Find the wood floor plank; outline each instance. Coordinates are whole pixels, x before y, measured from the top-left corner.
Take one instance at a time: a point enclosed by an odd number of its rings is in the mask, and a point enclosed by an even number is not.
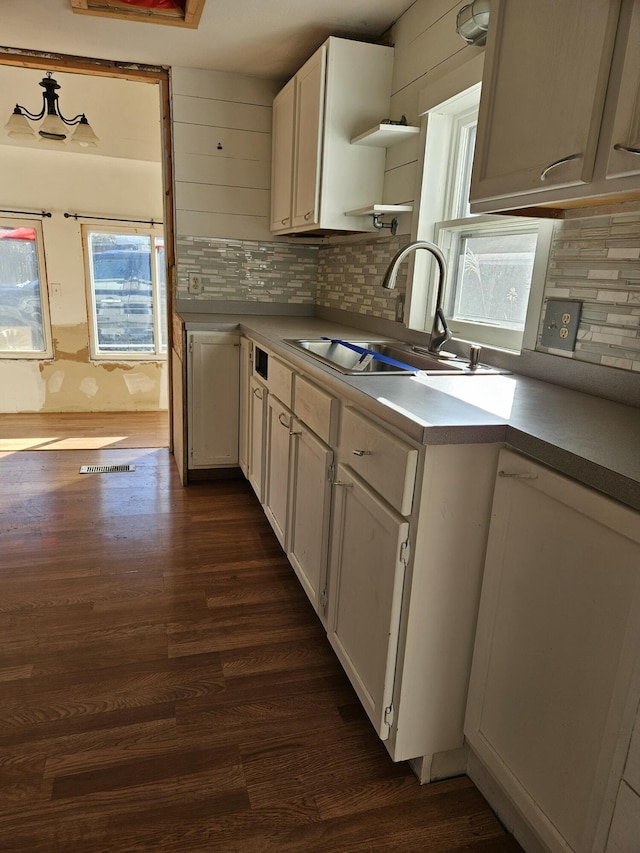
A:
[[[168,415],[167,411],[153,412],[49,413],[0,414],[0,451],[44,450],[55,451],[74,449],[88,449],[140,447],[168,447]]]
[[[0,849],[5,853],[304,853],[415,852],[517,853],[520,847],[507,835],[472,783],[465,777],[421,787],[406,764],[394,764],[369,722],[250,486],[244,481],[201,482],[184,489],[167,449],[124,447],[120,449],[0,452],[0,481],[12,484],[0,494]],[[133,474],[80,475],[80,464],[135,464]]]

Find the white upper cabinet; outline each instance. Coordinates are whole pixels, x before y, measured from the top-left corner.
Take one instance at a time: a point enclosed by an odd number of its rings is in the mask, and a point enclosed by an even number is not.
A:
[[[311,58],[295,76],[296,112],[295,162],[293,188],[292,215],[294,226],[319,225],[319,201],[325,85],[324,86],[327,49],[324,45]]]
[[[639,0],[544,0],[530,4],[507,0],[492,2],[471,191],[471,212],[491,212],[541,205],[567,207],[581,199],[640,196],[640,154],[614,147],[638,148],[638,91],[640,84],[640,61],[637,56]]]
[[[351,145],[351,139],[389,116],[393,54],[393,48],[331,37],[319,48],[274,100],[273,119],[272,196],[272,229],[274,233],[311,232],[319,230],[374,230],[371,216],[345,216],[346,211],[362,208],[382,199],[385,159],[385,149]]]
[[[624,6],[620,21],[619,34],[619,52],[612,70],[612,88],[616,95],[611,97],[610,114],[606,116],[612,129],[608,139],[606,175],[608,179],[640,174],[640,4],[637,0]]]
[[[294,109],[295,99],[295,80],[291,80],[277,96],[273,103],[272,169],[273,183],[271,197],[271,231],[291,227],[291,204],[293,177]]]

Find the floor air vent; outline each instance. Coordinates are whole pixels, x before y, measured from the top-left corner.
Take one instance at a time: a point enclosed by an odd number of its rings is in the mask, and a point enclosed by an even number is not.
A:
[[[119,465],[85,465],[80,467],[79,473],[83,474],[88,473],[103,473],[126,472],[135,471],[135,465],[127,464],[121,464]]]

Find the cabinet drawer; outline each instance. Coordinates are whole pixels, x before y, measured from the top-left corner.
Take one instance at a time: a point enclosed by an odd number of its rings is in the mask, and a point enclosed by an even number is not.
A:
[[[297,376],[295,380],[295,392],[294,411],[297,417],[302,421],[317,435],[326,443],[331,446],[335,446],[338,404],[338,400],[303,377]]]
[[[293,373],[291,369],[273,356],[270,356],[268,367],[268,390],[290,409],[292,402],[292,387]]]
[[[367,482],[392,506],[405,516],[411,512],[418,455],[418,451],[394,435],[373,423],[350,408],[345,408],[341,433],[340,446],[343,460],[361,477]]]

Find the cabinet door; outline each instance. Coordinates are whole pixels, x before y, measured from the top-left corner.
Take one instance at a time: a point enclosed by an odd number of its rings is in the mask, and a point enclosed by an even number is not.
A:
[[[608,141],[608,157],[606,175],[608,179],[640,174],[640,3],[630,0],[625,3],[621,18],[616,48],[619,65],[613,69],[612,80],[616,87],[616,97],[612,106],[614,117],[612,130]]]
[[[263,502],[265,512],[282,547],[287,550],[287,522],[289,487],[291,428],[292,414],[275,396],[270,393],[267,400],[266,425],[265,475]]]
[[[271,200],[271,230],[275,232],[289,228],[291,224],[292,190],[293,184],[295,83],[295,82],[293,78],[274,99],[273,106]]]
[[[328,637],[364,707],[381,739],[385,740],[389,735],[393,714],[392,703],[405,568],[402,557],[404,544],[408,537],[408,523],[394,511],[378,496],[352,475],[346,467],[338,465],[334,488],[334,508],[329,585]]]
[[[331,490],[330,469],[333,459],[333,451],[299,421],[295,419],[293,429],[294,438],[292,462],[291,495],[289,521],[289,559],[316,612],[323,618],[325,614],[325,598],[323,594],[326,584]]]
[[[259,500],[263,498],[263,466],[264,454],[265,420],[267,392],[262,384],[252,377],[249,386],[249,404],[247,462],[248,471],[247,476]]]
[[[640,527],[638,513],[509,451],[501,453],[490,529],[465,728],[469,743],[550,850],[583,853],[602,849],[624,760],[622,745],[628,743],[639,696],[634,677],[640,643]]]
[[[296,89],[296,132],[293,207],[293,226],[309,226],[320,223],[319,200],[324,112],[325,74],[327,49],[324,45],[311,57],[294,78]]]
[[[493,0],[491,8],[491,23],[487,45],[471,192],[472,202],[588,183],[592,178],[620,5],[619,0],[543,0],[528,4],[511,0]]]
[[[238,465],[239,391],[239,342],[237,334],[192,332],[188,336],[188,406],[189,428],[189,468],[195,468]]]
[[[249,409],[250,379],[252,371],[252,354],[253,344],[249,339],[242,337],[240,343],[240,389],[239,412],[240,425],[239,438],[239,464],[244,476],[248,477],[248,452],[249,430]]]

